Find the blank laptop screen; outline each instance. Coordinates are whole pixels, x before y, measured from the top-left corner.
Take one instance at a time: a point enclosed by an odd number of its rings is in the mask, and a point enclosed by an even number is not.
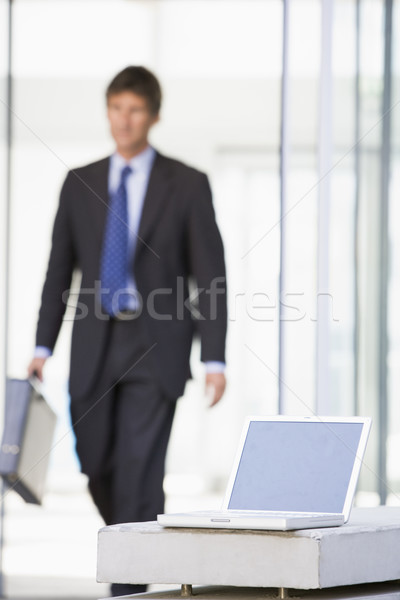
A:
[[[252,421],[249,427],[228,506],[229,509],[250,510],[264,510],[342,513],[350,479],[363,427],[363,423],[312,422]]]

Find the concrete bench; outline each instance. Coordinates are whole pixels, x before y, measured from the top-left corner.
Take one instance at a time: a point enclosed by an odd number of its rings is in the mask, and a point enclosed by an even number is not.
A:
[[[400,579],[400,508],[388,507],[353,509],[350,521],[342,527],[325,528],[283,532],[239,530],[161,528],[156,522],[125,524],[104,527],[99,531],[97,580],[102,582],[165,584],[184,584],[183,593],[190,594],[190,585],[209,586],[230,586],[249,588],[278,588],[283,598],[286,589],[312,590],[377,582],[388,582]],[[395,594],[400,600],[400,593]]]

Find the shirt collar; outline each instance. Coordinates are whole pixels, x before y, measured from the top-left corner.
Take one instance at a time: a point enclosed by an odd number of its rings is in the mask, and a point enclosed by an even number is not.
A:
[[[155,157],[156,153],[155,149],[151,146],[147,146],[145,150],[128,161],[122,157],[119,153],[115,152],[111,157],[111,167],[116,169],[120,172],[127,164],[131,167],[134,173],[142,172],[149,173],[153,164]]]

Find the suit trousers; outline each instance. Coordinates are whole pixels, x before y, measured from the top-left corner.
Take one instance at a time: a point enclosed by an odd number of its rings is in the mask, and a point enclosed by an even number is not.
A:
[[[128,321],[111,320],[109,326],[109,337],[101,369],[91,393],[85,398],[71,398],[71,416],[76,439],[76,448],[82,470],[89,478],[89,490],[96,505],[106,524],[155,520],[158,513],[164,511],[163,479],[166,453],[176,405],[175,399],[167,398],[159,387],[152,360],[152,346],[148,343],[141,318],[136,317]]]

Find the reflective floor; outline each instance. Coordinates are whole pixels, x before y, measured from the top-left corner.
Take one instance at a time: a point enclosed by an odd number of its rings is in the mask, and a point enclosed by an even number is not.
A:
[[[3,592],[6,597],[15,599],[46,598],[99,598],[108,596],[109,586],[96,583],[96,556],[97,530],[103,525],[86,492],[86,482],[82,476],[77,474],[68,476],[68,481],[61,481],[46,493],[42,507],[25,504],[13,491],[6,496],[5,541],[3,556]]]
[[[7,493],[5,500],[5,543],[3,553],[3,596],[14,600],[52,599],[63,600],[96,600],[109,596],[109,585],[96,583],[97,535],[98,529],[104,525],[86,491],[86,478],[78,473],[70,473],[59,478],[53,476],[50,489],[45,495],[42,507],[27,504],[14,492]],[[196,486],[186,486],[186,493],[180,493],[177,483],[173,482],[174,493],[168,495],[167,510],[173,511],[220,507],[220,497],[206,495]],[[152,586],[150,590],[165,589],[177,586]]]

